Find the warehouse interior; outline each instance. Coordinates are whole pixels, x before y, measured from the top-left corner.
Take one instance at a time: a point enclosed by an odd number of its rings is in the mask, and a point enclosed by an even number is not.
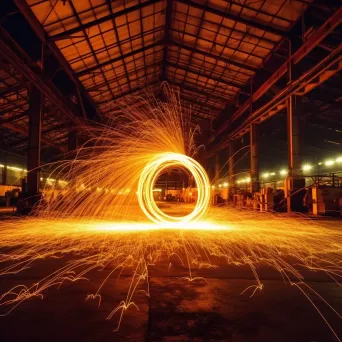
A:
[[[342,8],[340,0],[0,0],[0,277],[0,341],[234,341],[238,342],[341,341],[342,223]],[[131,113],[147,113],[151,98],[167,115],[169,108],[177,108],[183,125],[183,113],[191,113],[190,130],[181,138],[194,144],[192,155],[176,157],[156,177],[141,180],[147,166],[141,171],[144,160],[119,130],[130,125],[143,137],[154,130],[144,130],[146,117],[142,116],[141,125],[124,117],[126,126],[114,125],[121,117],[122,108]],[[169,147],[179,135],[173,121],[162,117],[163,132],[156,123],[155,137],[142,138]],[[108,136],[114,148],[110,161],[102,161]],[[129,211],[138,217],[128,221],[120,221]],[[160,224],[172,224],[169,232],[159,232]],[[178,100],[168,108],[169,94]],[[13,329],[14,324],[20,324],[24,329]],[[140,150],[148,154],[147,145]],[[79,289],[71,287],[80,281]],[[101,129],[105,132],[99,143]],[[71,305],[71,297],[78,301]],[[118,324],[111,319],[118,316]]]
[[[49,171],[44,171],[44,165],[63,157],[66,152],[72,151],[89,138],[82,130],[83,125],[96,125],[106,122],[120,100],[141,94],[147,89],[161,99],[160,83],[165,82],[178,90],[182,104],[191,108],[193,123],[200,126],[201,136],[198,143],[205,145],[205,155],[201,157],[215,189],[214,201],[234,201],[246,206],[246,198],[256,198],[255,193],[261,194],[266,208],[275,209],[273,197],[276,190],[283,191],[278,207],[282,210],[292,210],[287,201],[293,191],[311,185],[340,187],[339,178],[341,167],[341,63],[341,9],[338,1],[217,1],[106,1],[102,2],[82,1],[2,1],[1,36],[1,145],[2,205],[8,205],[15,202],[19,192],[38,193],[54,181],[47,180]],[[341,190],[333,190],[328,199],[319,195],[321,204],[313,210],[320,213],[339,211]],[[309,210],[298,203],[292,209],[298,211]],[[334,208],[323,201],[336,202]],[[267,188],[272,188],[272,194],[267,194]],[[319,181],[321,175],[329,177]],[[36,169],[27,175],[27,170]],[[302,202],[303,195],[296,202]]]

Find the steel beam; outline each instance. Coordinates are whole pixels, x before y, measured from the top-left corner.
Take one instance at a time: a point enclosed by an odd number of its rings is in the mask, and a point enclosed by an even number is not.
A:
[[[53,41],[64,39],[72,38],[71,36],[76,33],[86,30],[94,26],[99,25],[106,22],[129,14],[133,12],[154,4],[162,0],[150,0],[139,4],[128,7],[120,11],[115,12],[84,24],[71,29],[49,37],[48,40]]]
[[[63,113],[71,121],[77,124],[81,122],[76,118],[72,109],[68,104],[69,101],[62,95],[52,82],[48,80],[37,66],[20,48],[9,36],[4,30],[0,28],[1,37],[0,42],[1,57],[8,63],[12,65],[17,71],[43,93],[45,97]],[[14,45],[16,50],[20,52],[20,56],[14,52],[12,47],[8,44]]]
[[[14,115],[6,119],[4,119],[0,120],[0,128],[3,125],[14,122],[15,121],[16,121],[28,116],[28,110],[21,113],[22,114]]]
[[[27,189],[28,193],[32,195],[39,193],[40,170],[40,162],[41,140],[41,125],[43,113],[44,103],[44,98],[40,90],[35,87],[32,87],[29,92],[29,117],[28,152],[27,167],[28,171],[27,176]]]
[[[185,96],[183,95],[185,94],[180,94],[180,99],[183,101],[188,102],[191,106],[191,104],[195,106],[200,106],[202,110],[203,115],[205,115],[211,118],[217,117],[217,114],[205,114],[205,112],[203,112],[203,110],[208,109],[209,111],[209,109],[216,112],[217,113],[220,109],[210,105],[202,103],[195,102],[193,98],[191,99]]]
[[[282,110],[287,109],[287,101],[289,97],[298,94],[302,94],[302,90],[309,84],[314,85],[319,85],[320,83],[311,83],[324,73],[324,75],[330,71],[329,75],[332,76],[337,73],[338,68],[336,69],[336,64],[340,65],[342,62],[342,45],[339,45],[334,51],[310,69],[301,75],[299,78],[288,83],[286,87],[280,91],[267,103],[256,110],[241,124],[233,131],[226,135],[224,139],[218,144],[211,148],[209,154],[214,155],[219,150],[225,148],[231,139],[236,139],[249,132],[251,122],[252,123],[260,123],[266,120]],[[327,80],[326,75],[323,79]],[[315,89],[312,86],[310,90]]]
[[[151,44],[143,47],[139,49],[135,50],[123,55],[98,64],[94,66],[76,73],[77,76],[80,77],[88,74],[94,71],[111,64],[125,59],[126,58],[131,57],[139,53],[146,51],[146,50],[154,48],[163,44],[163,41],[158,41],[156,42]]]
[[[16,93],[20,92],[20,91],[25,89],[27,87],[23,84],[17,84],[13,86],[7,86],[7,87],[0,90],[0,96],[2,97],[12,93]]]
[[[220,170],[221,166],[220,168],[219,152],[218,151],[215,155],[215,168],[214,179],[216,182],[219,178],[220,174]]]
[[[48,36],[38,20],[32,11],[26,0],[13,0],[15,4],[30,25],[33,30],[44,46],[48,46],[54,56],[75,85],[77,89],[79,89],[93,108],[95,112],[99,115],[95,103],[90,95],[86,91],[83,85],[76,76],[74,71],[61,52],[54,42],[48,40]]]
[[[236,90],[239,91],[241,87],[241,84],[236,83],[233,81],[229,81],[229,82],[218,77],[213,76],[205,73],[201,73],[200,70],[195,70],[191,68],[189,68],[188,71],[197,75],[201,77],[203,77],[207,78],[216,82],[219,82],[228,86],[234,87],[238,89]],[[187,69],[178,64],[175,64],[171,62],[167,62],[167,65],[181,70],[186,71]]]
[[[235,180],[235,168],[236,160],[235,162],[236,146],[236,141],[232,140],[230,140],[228,146],[228,177],[229,183],[233,184]]]
[[[258,124],[256,124],[252,123],[250,129],[250,176],[251,180],[250,185],[250,189],[251,193],[259,192],[260,191],[259,170],[259,145],[258,128]]]
[[[194,48],[196,47],[191,47],[181,43],[175,41],[171,41],[170,45],[176,46],[185,50],[199,54],[222,62],[228,65],[233,65],[239,68],[243,69],[248,70],[255,73],[258,69],[240,62],[227,58],[204,51]]]
[[[28,130],[24,128],[17,125],[15,125],[12,123],[4,123],[3,126],[4,127],[14,132],[20,133],[22,135],[26,137],[25,140],[21,141],[23,142],[27,141],[28,131]],[[43,142],[48,146],[50,146],[62,151],[64,151],[64,147],[56,144],[55,142],[50,141],[50,140],[43,137],[41,138],[41,142]],[[17,145],[17,143],[14,144]]]
[[[320,44],[320,42],[326,38],[334,29],[342,23],[342,6],[320,27],[314,32],[296,52],[294,52],[292,56],[262,85],[253,93],[252,98],[252,102],[249,98],[232,116],[231,119],[233,121],[240,117],[249,107],[251,103],[255,102],[260,98],[282,77],[288,72],[288,67],[289,63],[296,64],[306,56],[313,49]],[[219,135],[228,128],[230,123],[227,121],[215,132],[215,136],[213,136],[208,140],[213,141],[215,137]]]
[[[74,152],[77,150],[78,146],[78,140],[77,131],[71,128],[69,128],[67,137],[68,139],[68,152]]]
[[[165,22],[165,27],[164,40],[166,44],[165,45],[163,49],[163,59],[162,70],[162,74],[161,76],[162,80],[166,80],[166,69],[168,57],[168,44],[170,41],[170,33],[172,17],[172,0],[166,0],[165,17],[166,15]]]
[[[5,185],[6,185],[7,181],[7,166],[6,163],[3,167],[2,172],[2,183],[0,184]]]
[[[227,19],[242,23],[249,27],[256,28],[268,32],[272,33],[281,37],[287,36],[288,34],[287,32],[271,27],[270,25],[264,24],[238,16],[231,13],[225,12],[210,6],[207,3],[206,5],[192,1],[186,0],[176,0],[179,2],[197,9],[220,16]]]
[[[195,88],[194,88],[191,86],[186,85],[183,83],[179,83],[168,80],[168,82],[172,85],[179,87],[187,91],[190,91],[197,95],[206,96],[207,98],[211,98],[214,100],[223,102],[223,103],[228,101],[229,99],[230,98],[225,98],[218,95],[214,95],[206,92],[202,90]],[[197,86],[195,85],[194,85],[195,87]],[[205,103],[203,102],[202,102],[203,104]]]

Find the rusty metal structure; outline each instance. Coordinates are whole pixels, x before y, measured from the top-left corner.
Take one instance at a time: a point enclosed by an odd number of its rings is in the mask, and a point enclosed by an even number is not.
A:
[[[142,93],[146,86],[158,96],[160,83],[165,81],[179,89],[182,102],[191,107],[194,123],[199,124],[207,137],[207,166],[219,177],[222,162],[218,156],[224,150],[229,151],[228,176],[233,179],[234,157],[237,140],[247,136],[251,146],[250,160],[251,190],[256,193],[259,189],[259,140],[261,123],[266,126],[273,116],[286,116],[286,130],[288,149],[288,168],[291,179],[290,189],[296,188],[295,179],[300,177],[299,121],[305,119],[319,129],[323,121],[330,120],[330,125],[339,125],[338,108],[342,95],[338,87],[338,74],[342,67],[341,46],[342,9],[339,1],[300,0],[224,1],[185,0],[85,1],[61,0],[6,0],[1,2],[0,43],[0,141],[4,149],[28,155],[28,167],[39,170],[40,158],[46,159],[77,147],[76,136],[84,123],[95,124],[110,116],[117,100]],[[38,191],[39,171],[28,181],[31,192]],[[318,89],[324,87],[329,96],[309,97]],[[302,103],[300,116],[297,103]]]

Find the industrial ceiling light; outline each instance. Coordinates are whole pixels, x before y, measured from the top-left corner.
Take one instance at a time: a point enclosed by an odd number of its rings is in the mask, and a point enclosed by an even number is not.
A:
[[[325,165],[328,166],[330,166],[334,164],[336,162],[332,160],[327,160],[326,162],[325,160]]]
[[[303,171],[308,171],[312,169],[312,165],[308,164],[304,164],[302,168]]]
[[[141,208],[147,217],[156,223],[187,222],[200,219],[206,212],[208,208],[211,196],[211,188],[208,177],[206,172],[200,164],[192,158],[182,154],[174,153],[163,153],[158,155],[147,164],[140,175],[137,192],[139,204]],[[178,217],[171,216],[166,214],[159,209],[153,197],[153,187],[161,173],[170,168],[176,168],[187,169],[192,175],[197,186],[197,201],[194,210],[189,214],[184,216]]]

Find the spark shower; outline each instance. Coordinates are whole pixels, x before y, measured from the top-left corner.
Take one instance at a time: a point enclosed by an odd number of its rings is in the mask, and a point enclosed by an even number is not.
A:
[[[135,296],[150,296],[149,285],[149,273],[151,268],[176,256],[188,274],[183,280],[194,282],[204,280],[196,276],[202,268],[216,267],[217,258],[226,263],[249,269],[256,283],[244,290],[244,295],[257,295],[258,291],[267,291],[259,277],[259,270],[263,267],[269,267],[280,273],[285,282],[292,285],[300,291],[326,323],[332,334],[340,341],[334,329],[313,301],[313,297],[321,301],[328,309],[341,320],[341,314],[305,281],[305,271],[324,273],[340,287],[342,272],[342,232],[299,217],[287,217],[237,211],[220,208],[209,208],[211,186],[205,171],[195,159],[198,152],[195,142],[198,129],[191,124],[190,108],[183,108],[177,92],[170,90],[167,84],[162,84],[161,88],[167,101],[160,101],[147,93],[143,96],[134,98],[129,102],[116,104],[116,108],[101,127],[86,127],[91,139],[77,151],[77,156],[54,165],[50,178],[64,180],[62,188],[57,189],[46,189],[44,198],[28,218],[10,218],[0,222],[0,276],[21,274],[36,266],[42,260],[52,264],[45,276],[29,285],[18,283],[0,294],[0,306],[5,315],[9,314],[23,302],[43,297],[46,290],[52,288],[58,293],[58,288],[67,282],[93,281],[94,270],[104,272],[104,280],[95,293],[88,293],[87,300],[93,300],[101,306],[101,291],[108,280],[117,279],[124,270],[132,274],[127,281],[127,295],[108,312],[107,319],[113,320],[113,330],[119,329],[126,310],[137,310]],[[181,167],[197,185],[198,197],[194,211],[184,217],[175,217],[162,212],[153,200],[153,186],[160,173],[171,167]],[[57,258],[63,265],[53,263]]]

